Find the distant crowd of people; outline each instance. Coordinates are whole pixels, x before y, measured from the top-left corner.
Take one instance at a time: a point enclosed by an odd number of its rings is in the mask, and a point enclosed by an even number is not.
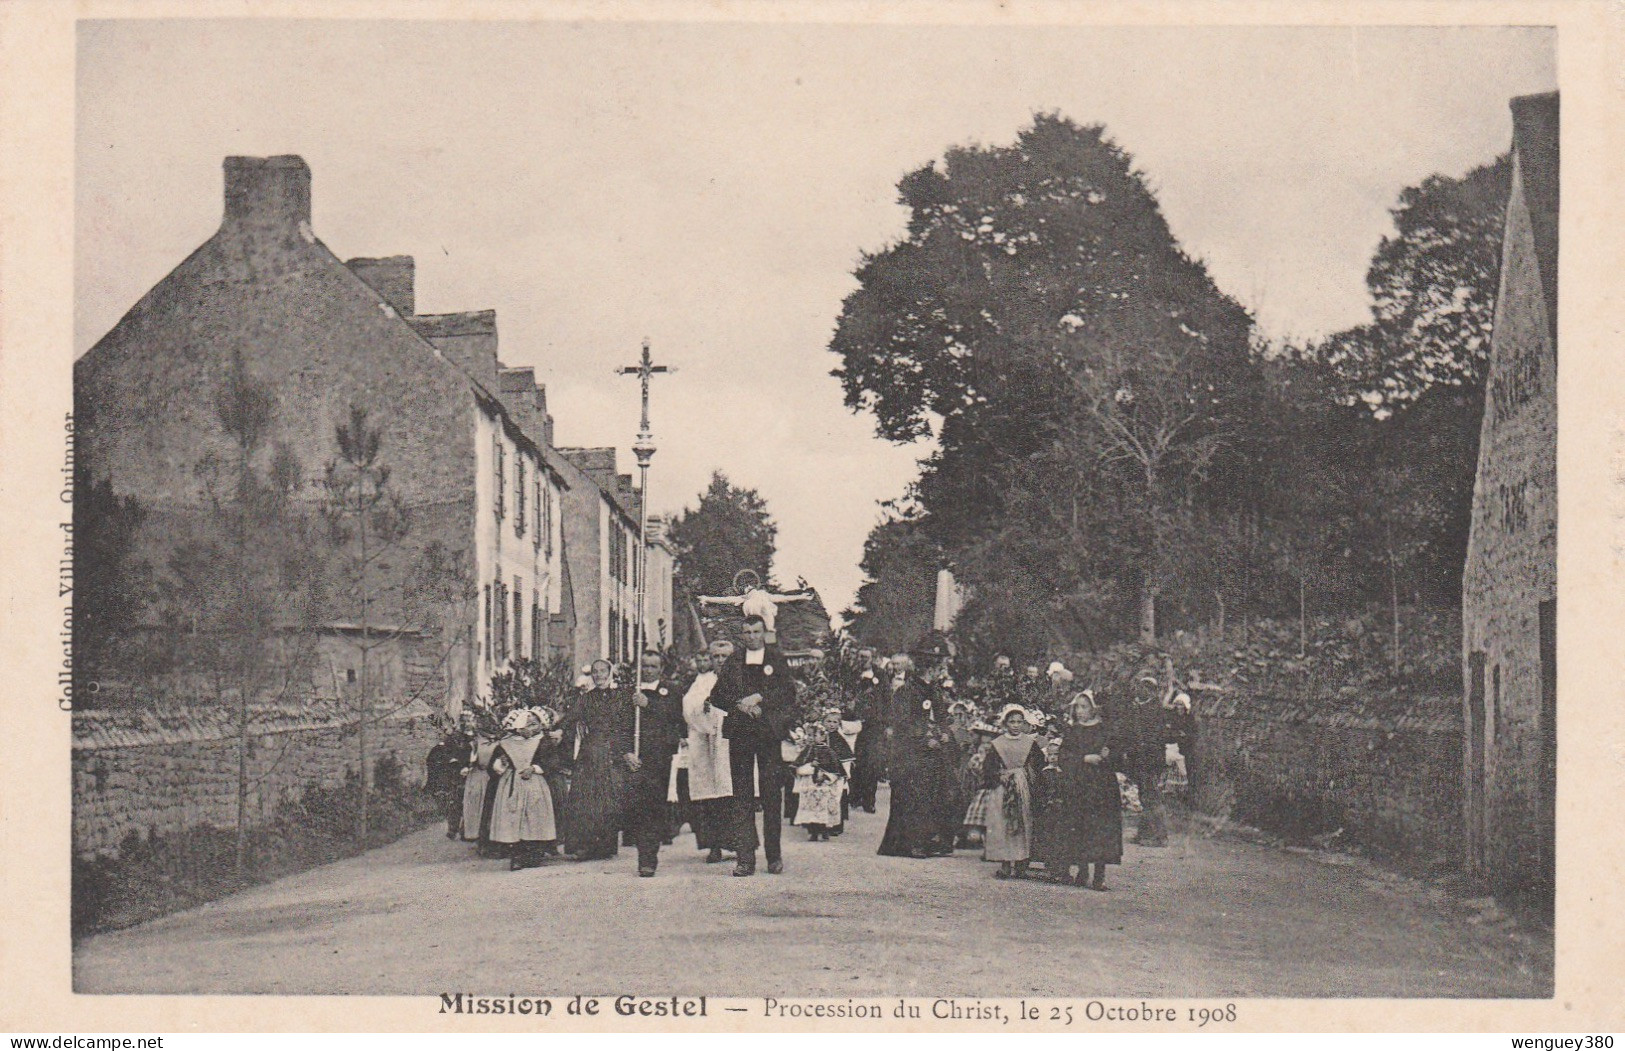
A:
[[[1039,866],[1045,879],[1106,890],[1106,866],[1122,863],[1124,788],[1137,798],[1141,812],[1136,843],[1159,848],[1168,842],[1164,792],[1171,762],[1185,765],[1192,754],[1194,726],[1189,697],[1173,680],[1172,670],[1146,666],[1133,676],[1128,696],[1107,705],[1090,689],[1072,689],[1073,674],[1057,661],[1043,675],[1035,665],[1018,677],[1007,657],[996,658],[991,674],[956,684],[947,652],[930,645],[883,660],[867,649],[859,652],[856,691],[867,715],[864,734],[877,727],[884,738],[885,775],[891,785],[891,809],[880,853],[915,858],[939,857],[979,847],[985,860],[997,862],[996,878],[1029,878]]]
[[[1167,668],[1148,665],[1134,675],[1128,695],[1109,701],[1072,686],[1072,674],[1058,661],[1017,674],[1005,656],[986,674],[955,683],[948,652],[930,640],[887,658],[866,647],[798,673],[772,643],[763,617],[746,617],[740,646],[721,640],[687,661],[673,662],[654,650],[643,654],[633,683],[607,661],[595,661],[577,687],[556,704],[511,709],[492,727],[469,711],[429,754],[429,785],[446,804],[447,836],[474,842],[483,857],[504,858],[515,871],[556,859],[598,860],[635,846],[639,876],[655,876],[661,847],[671,844],[686,824],[708,863],[734,862],[734,877],[784,870],[783,827],[788,821],[817,843],[843,834],[853,813],[876,813],[880,783],[890,785],[890,806],[879,854],[923,860],[976,849],[1002,879],[1036,877],[1105,890],[1107,866],[1122,863],[1124,790],[1141,808],[1136,843],[1166,846],[1165,780],[1192,758],[1190,700]]]

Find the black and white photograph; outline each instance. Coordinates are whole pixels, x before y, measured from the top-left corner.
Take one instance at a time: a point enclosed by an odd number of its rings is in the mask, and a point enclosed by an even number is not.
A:
[[[58,864],[73,997],[398,997],[418,1027],[533,1011],[561,1029],[570,999],[643,1023],[997,1031],[1166,1021],[1173,1030],[1247,1029],[1250,1001],[1556,1002],[1569,887],[1565,793],[1605,806],[1620,777],[1574,778],[1558,712],[1559,291],[1588,228],[1559,245],[1566,129],[1557,19],[1290,24],[1011,18],[846,18],[550,14],[543,6],[507,17],[124,17],[87,11],[72,26],[71,331],[49,420],[59,489],[56,707],[69,745],[45,749],[72,833]]]

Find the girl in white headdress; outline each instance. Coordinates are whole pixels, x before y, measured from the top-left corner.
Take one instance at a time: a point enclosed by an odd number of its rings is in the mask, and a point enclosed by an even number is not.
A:
[[[555,744],[547,734],[543,716],[531,709],[514,709],[504,720],[503,727],[507,734],[498,744],[491,771],[499,777],[491,821],[491,838],[494,843],[511,844],[510,870],[539,866],[548,845],[556,843],[557,835],[553,797],[546,777],[549,755]]]
[[[1019,705],[1009,703],[999,714],[1004,732],[994,740],[983,764],[982,787],[990,789],[985,819],[984,858],[1001,863],[996,876],[1001,879],[1025,878],[1031,853],[1035,790],[1044,765],[1043,753],[1034,736],[1027,732],[1027,711]]]

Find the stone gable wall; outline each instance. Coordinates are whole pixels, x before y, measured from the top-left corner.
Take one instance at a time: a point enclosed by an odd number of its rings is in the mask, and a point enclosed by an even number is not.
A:
[[[1530,215],[1522,188],[1522,160],[1515,165],[1506,231],[1469,545],[1463,584],[1463,665],[1467,688],[1463,709],[1473,704],[1472,653],[1483,653],[1485,787],[1482,816],[1469,816],[1471,862],[1497,889],[1551,883],[1552,821],[1543,755],[1540,605],[1556,596],[1557,478],[1556,360]]]

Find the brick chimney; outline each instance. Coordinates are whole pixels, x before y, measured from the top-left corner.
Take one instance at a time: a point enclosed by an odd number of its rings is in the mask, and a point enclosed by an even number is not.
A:
[[[497,332],[495,310],[484,310],[445,314],[408,316],[407,321],[418,334],[471,377],[493,394],[500,394]]]
[[[528,437],[539,443],[544,440],[540,415],[536,410],[536,385],[534,381],[534,369],[530,367],[504,368],[500,369],[499,379],[501,400],[511,414],[518,422]]]
[[[403,318],[415,314],[415,262],[412,256],[392,256],[380,258],[356,258],[346,261],[345,265],[365,283],[373,289]]]
[[[223,166],[225,183],[223,227],[235,228],[248,232],[311,238],[311,173],[304,160],[295,154],[262,158],[237,156],[226,157]]]
[[[1556,347],[1558,300],[1558,269],[1560,186],[1560,98],[1557,92],[1512,98],[1510,104],[1514,125],[1513,141],[1518,182],[1530,220],[1537,263],[1542,282],[1552,343]]]
[[[541,421],[542,441],[549,446],[554,446],[554,420],[548,410],[545,384],[537,384],[536,389],[536,400],[537,408]]]

